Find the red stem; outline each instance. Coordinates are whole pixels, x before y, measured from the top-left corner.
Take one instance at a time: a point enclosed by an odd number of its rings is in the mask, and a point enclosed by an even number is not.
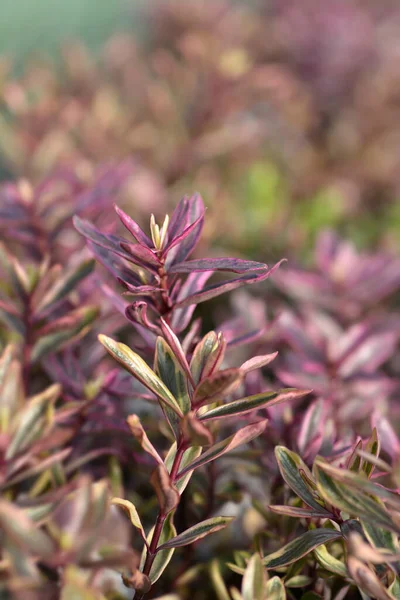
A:
[[[145,563],[143,569],[143,574],[148,576],[157,553],[157,549],[164,524],[167,515],[160,509],[157,517],[151,542],[147,551]],[[171,483],[175,483],[176,479],[184,453],[186,449],[186,445],[183,443],[179,443],[170,474]],[[146,593],[139,593],[138,597],[135,594],[135,600],[141,600],[145,597]]]

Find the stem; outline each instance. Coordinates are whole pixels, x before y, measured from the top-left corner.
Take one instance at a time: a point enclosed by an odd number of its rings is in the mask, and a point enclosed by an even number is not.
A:
[[[142,573],[148,576],[157,553],[157,550],[164,523],[167,516],[160,508],[156,521],[153,534],[149,548],[147,550],[145,562]],[[187,449],[186,444],[180,442],[178,446],[170,474],[171,483],[175,483],[176,479],[185,450]],[[145,597],[146,593],[139,593],[138,597],[135,594],[135,600],[141,600]]]

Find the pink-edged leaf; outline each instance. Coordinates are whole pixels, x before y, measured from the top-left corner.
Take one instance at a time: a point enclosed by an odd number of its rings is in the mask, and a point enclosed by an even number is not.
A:
[[[179,502],[180,498],[179,492],[174,484],[171,480],[170,476],[164,464],[162,465],[158,465],[151,476],[150,481],[155,490],[160,508],[164,515],[168,515],[171,511],[175,509]]]
[[[221,344],[219,341],[219,337],[215,331],[209,331],[196,346],[194,350],[190,364],[191,371],[195,382],[197,384],[205,377],[214,370],[214,358],[219,352],[219,348]],[[210,364],[212,362],[212,368],[207,368]]]
[[[234,517],[225,517],[221,516],[211,518],[196,524],[167,542],[158,547],[158,550],[181,547],[186,546],[203,538],[208,535],[224,528],[234,520]]]
[[[268,422],[266,419],[261,421],[245,426],[234,434],[214,445],[178,473],[177,479],[182,478],[186,473],[198,468],[210,462],[235,449],[239,446],[249,442],[257,437],[264,432]]]
[[[152,444],[149,439],[142,425],[138,416],[133,414],[127,418],[127,422],[130,429],[132,433],[139,443],[144,450],[153,457],[156,462],[161,465],[164,465],[164,463],[157,451]]]
[[[158,329],[149,319],[147,313],[148,304],[143,301],[136,301],[126,307],[125,312],[125,316],[131,321],[139,324],[156,333],[160,333]]]
[[[204,205],[202,199],[198,193],[190,197],[184,196],[175,208],[171,216],[169,223],[168,231],[170,240],[174,238],[192,223],[201,216],[204,215]],[[197,217],[192,218],[193,213],[197,213]]]
[[[120,244],[127,241],[112,234],[104,234],[92,224],[88,221],[75,216],[73,219],[74,226],[84,237],[95,244],[129,260],[131,256],[121,248]]]
[[[167,256],[171,249],[182,242],[186,238],[190,235],[192,231],[198,227],[199,225],[203,226],[204,215],[202,215],[198,218],[191,224],[187,227],[179,234],[174,238],[173,238],[163,252],[163,256]],[[172,272],[177,272],[175,271],[169,271]]]
[[[233,258],[209,258],[205,259],[199,259],[182,262],[175,265],[169,269],[169,273],[189,273],[197,271],[225,271],[237,273],[244,273],[256,271],[267,271],[268,267],[266,264],[253,261],[249,261]]]
[[[149,248],[153,248],[153,244],[151,240],[143,231],[140,227],[134,220],[115,204],[114,203],[114,208],[118,216],[123,224],[126,228],[135,238],[139,243]]]
[[[201,421],[207,421],[213,419],[217,419],[229,417],[247,413],[260,408],[269,408],[280,403],[300,398],[311,392],[308,390],[302,390],[284,389],[276,392],[261,393],[237,400],[212,409],[204,413],[199,417]]]
[[[160,319],[162,332],[166,340],[173,351],[175,356],[188,378],[193,387],[195,387],[191,371],[184,352],[180,342],[178,338],[174,332],[165,320],[161,317]]]
[[[125,242],[121,242],[120,247],[129,255],[125,258],[131,262],[138,265],[149,269],[157,273],[161,265],[160,261],[155,253],[151,250],[146,247],[139,244],[133,244]]]
[[[267,365],[275,359],[279,352],[275,352],[267,355],[256,356],[250,359],[241,365],[240,369],[246,373],[254,370],[258,369]]]
[[[199,194],[196,194],[189,198],[184,198],[175,210],[171,218],[168,229],[169,238],[173,239],[191,224],[198,220],[198,223],[184,239],[177,245],[169,251],[166,263],[167,270],[169,270],[173,264],[184,261],[190,254],[197,244],[200,236],[204,221],[203,217],[205,211],[203,202]]]
[[[210,376],[203,379],[197,387],[194,394],[193,401],[194,405],[198,406],[206,401],[210,404],[218,399],[222,399],[232,393],[239,386],[243,379],[243,374],[240,369],[232,368],[218,371]]]
[[[220,282],[210,285],[199,291],[177,302],[177,307],[182,307],[203,302],[243,286],[258,283],[268,278],[280,265],[284,259],[267,271],[261,273],[247,274],[229,281]]]
[[[145,386],[150,390],[158,397],[161,404],[167,406],[173,410],[179,417],[184,417],[177,401],[162,381],[139,355],[134,352],[125,344],[119,343],[105,335],[100,334],[98,338],[109,354],[114,358],[129,372]]]
[[[327,518],[327,512],[324,510],[319,511],[315,509],[309,509],[291,506],[270,505],[269,508],[274,513],[297,518]]]

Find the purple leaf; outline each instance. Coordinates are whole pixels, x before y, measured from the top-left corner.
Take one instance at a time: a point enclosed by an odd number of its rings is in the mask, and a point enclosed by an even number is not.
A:
[[[283,259],[267,271],[261,274],[247,274],[241,277],[233,279],[229,281],[219,282],[206,287],[203,290],[188,296],[182,300],[177,302],[177,307],[184,307],[193,304],[197,304],[218,296],[229,291],[236,289],[245,285],[249,285],[260,282],[268,278],[280,265],[285,259]]]
[[[140,244],[149,248],[153,248],[153,244],[149,237],[145,234],[138,224],[128,215],[114,203],[114,208],[118,216],[123,224],[126,228]]]
[[[88,221],[80,218],[78,216],[74,216],[73,221],[76,229],[87,239],[95,244],[129,260],[131,260],[131,256],[120,247],[121,242],[127,242],[122,238],[120,238],[112,234],[104,234]]]
[[[132,262],[140,267],[143,267],[157,273],[159,268],[160,268],[161,264],[156,254],[146,247],[139,244],[132,244],[124,242],[121,242],[120,247],[126,252],[128,256],[124,258]]]
[[[187,227],[179,234],[174,238],[170,242],[163,252],[164,256],[168,255],[169,251],[178,244],[180,244],[199,224],[201,221],[201,228],[203,225],[204,216],[202,215]]]
[[[176,246],[169,251],[166,263],[167,270],[174,264],[185,260],[197,244],[203,226],[204,206],[202,199],[197,193],[190,198],[184,198],[180,203],[172,215],[168,230],[170,239],[174,239],[178,235],[185,229],[198,220],[200,221],[185,238]]]
[[[187,261],[177,264],[169,269],[169,273],[191,273],[197,271],[225,271],[237,273],[243,273],[263,270],[264,271],[268,270],[268,266],[263,263],[232,258],[209,258],[207,259],[200,259]]]

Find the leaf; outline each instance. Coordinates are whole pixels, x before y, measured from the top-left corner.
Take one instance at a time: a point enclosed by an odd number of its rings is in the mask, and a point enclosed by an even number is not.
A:
[[[42,558],[51,558],[54,554],[56,550],[55,546],[51,538],[40,529],[28,517],[25,512],[14,505],[4,500],[0,500],[0,526],[5,536],[10,539],[13,543],[22,548],[26,551]]]
[[[134,220],[115,204],[114,205],[114,209],[123,224],[126,228],[135,238],[139,243],[152,249],[153,245],[152,240],[146,235],[140,227]]]
[[[347,563],[349,574],[361,590],[377,600],[394,600],[392,595],[384,587],[374,572],[362,562],[353,556],[349,556]]]
[[[155,367],[155,371],[160,378],[175,398],[183,415],[187,414],[190,410],[191,404],[188,392],[187,380],[187,376],[180,363],[175,356],[173,351],[169,345],[162,337],[158,337],[156,343],[155,357],[154,361]]]
[[[42,359],[46,354],[55,352],[63,347],[67,342],[69,343],[86,334],[88,330],[89,325],[96,319],[99,314],[99,309],[95,306],[88,306],[77,309],[68,314],[68,320],[59,322],[60,330],[40,338],[33,346],[31,354],[31,361],[34,363]]]
[[[263,559],[263,563],[265,564],[267,569],[273,569],[290,564],[298,560],[319,546],[335,539],[342,538],[341,533],[335,530],[325,529],[314,529],[307,532],[298,538],[290,542],[281,549],[276,552],[269,555]]]
[[[168,255],[172,248],[181,243],[191,234],[194,229],[198,230],[198,226],[202,227],[203,225],[204,215],[202,215],[187,227],[178,235],[172,239],[163,252],[164,256]],[[172,272],[170,269],[168,272]]]
[[[96,245],[112,252],[128,260],[131,258],[129,254],[121,248],[120,243],[128,241],[112,234],[104,234],[88,221],[77,216],[73,216],[73,222],[75,227],[79,233]]]
[[[208,519],[197,524],[191,527],[182,533],[164,543],[157,548],[160,550],[174,548],[190,545],[192,543],[201,539],[210,534],[218,531],[226,527],[235,517],[225,517],[221,516]]]
[[[154,584],[161,576],[171,559],[174,552],[174,548],[163,550],[157,553],[149,573],[149,577],[152,584]],[[167,517],[164,523],[159,542],[160,546],[176,535],[176,530],[173,524],[173,513],[171,512]],[[140,569],[142,572],[146,558],[146,548],[144,548],[142,553],[140,565]],[[154,534],[154,528],[153,526],[147,537],[148,546],[150,546],[153,534]]]
[[[166,321],[160,316],[160,320],[162,332],[174,355],[176,359],[179,363],[186,375],[192,386],[195,387],[191,371],[181,344],[178,338],[173,331]]]
[[[380,442],[378,438],[377,430],[375,427],[372,432],[371,436],[366,445],[364,449],[365,451],[374,456],[379,457],[380,451]],[[371,476],[374,469],[374,465],[366,459],[363,459],[361,469],[366,473],[367,477]]]
[[[178,480],[188,472],[206,464],[233,450],[239,446],[252,440],[265,431],[267,420],[264,420],[244,427],[232,435],[211,447],[198,458],[181,470],[178,474],[177,478]]]
[[[215,558],[211,563],[209,570],[212,583],[216,596],[218,600],[231,600],[230,595],[227,589],[223,578],[221,572],[220,563]]]
[[[133,526],[138,529],[142,537],[147,545],[146,537],[139,515],[136,508],[133,503],[128,500],[116,497],[111,499],[111,503],[122,508],[129,518]]]
[[[202,446],[208,446],[212,444],[214,440],[212,433],[208,430],[206,426],[202,424],[193,411],[190,411],[185,417],[182,422],[182,431],[184,438],[185,442],[191,445]]]
[[[184,261],[190,254],[197,244],[204,224],[204,214],[205,210],[203,200],[199,194],[195,194],[189,198],[184,197],[175,209],[171,217],[168,229],[168,233],[170,242],[177,236],[181,234],[186,228],[197,221],[197,225],[174,247],[169,250],[166,262],[167,270],[169,270],[173,264]]]
[[[198,446],[192,446],[185,451],[182,458],[180,465],[182,470],[200,456],[202,451],[202,447]],[[175,482],[176,487],[181,495],[187,486],[189,482],[193,472],[192,470],[187,472],[185,476],[179,479],[179,481]],[[170,472],[175,458],[177,446],[175,441],[169,451],[165,459],[165,465],[169,472]]]
[[[267,581],[266,589],[266,593],[265,600],[286,600],[286,593],[285,586],[282,580],[277,576],[275,576]]]
[[[163,465],[164,463],[157,451],[152,444],[149,439],[142,425],[138,416],[133,414],[127,418],[127,422],[130,429],[132,433],[139,443],[143,449],[148,453],[155,459],[158,464]]]
[[[20,453],[34,441],[40,437],[49,420],[49,412],[60,394],[61,388],[61,384],[53,384],[41,393],[31,397],[18,418],[16,430],[13,437],[6,450],[6,459],[10,459]]]
[[[224,418],[230,416],[234,416],[252,411],[262,407],[267,408],[289,400],[297,399],[309,393],[309,391],[307,390],[284,389],[277,392],[269,392],[258,394],[237,400],[212,409],[204,413],[199,417],[201,421],[206,421],[212,419]]]
[[[238,369],[231,368],[219,371],[202,380],[196,389],[193,398],[193,405],[198,406],[206,401],[208,403],[212,403],[219,399],[222,399],[236,390],[242,381],[243,377],[243,373]]]
[[[249,261],[233,258],[209,258],[207,259],[198,259],[182,262],[173,266],[169,269],[169,273],[190,273],[198,271],[225,271],[237,273],[244,273],[263,270],[262,271],[268,270],[268,266],[263,263],[253,261]]]
[[[315,509],[308,509],[291,506],[270,505],[269,508],[272,511],[277,514],[281,514],[286,516],[300,518],[326,518],[327,516],[325,508],[319,511]]]
[[[190,365],[191,370],[195,384],[198,385],[201,379],[203,379],[208,376],[217,368],[222,360],[226,346],[221,333],[217,335],[214,331],[211,331],[203,337],[203,338],[195,347]]]
[[[270,269],[260,274],[256,273],[244,275],[240,277],[232,279],[228,281],[214,283],[193,294],[188,296],[177,302],[176,306],[181,307],[188,306],[192,304],[198,304],[216,297],[222,294],[244,286],[261,282],[268,278],[280,265],[284,259]]]
[[[325,511],[326,516],[330,515],[329,511],[317,501],[313,494],[313,490],[306,484],[301,474],[301,470],[312,480],[312,476],[308,468],[299,456],[295,453],[282,446],[275,447],[275,454],[282,477],[290,488],[310,507],[320,513]]]
[[[324,500],[336,507],[354,516],[371,522],[375,525],[399,533],[399,527],[395,524],[390,515],[384,508],[370,496],[365,494],[359,489],[355,490],[331,477],[331,466],[319,459],[318,458],[314,465],[318,489],[321,496]],[[354,477],[356,477],[355,473],[348,472]],[[371,484],[370,480],[366,480],[367,483]]]
[[[343,578],[347,578],[347,570],[345,564],[339,560],[329,553],[325,545],[323,544],[314,550],[314,553],[319,563],[322,567],[328,571],[340,576]]]
[[[160,508],[162,514],[167,515],[178,505],[180,498],[179,492],[171,480],[165,465],[158,465],[151,475],[150,481],[155,490]]]
[[[278,352],[274,352],[274,353],[266,355],[256,356],[248,360],[241,365],[240,369],[246,373],[247,373],[265,366],[274,360],[278,354]]]
[[[161,263],[159,259],[155,253],[151,250],[146,247],[139,244],[133,244],[126,242],[121,241],[120,245],[123,251],[125,251],[127,255],[125,258],[136,265],[142,267],[151,271],[157,274],[161,267]]]
[[[242,582],[241,593],[244,600],[264,600],[266,592],[266,576],[263,564],[259,554],[254,554],[251,558],[246,568]]]
[[[97,337],[109,353],[114,358],[129,372],[159,398],[162,404],[169,406],[178,416],[183,417],[183,414],[177,401],[165,385],[150,368],[144,360],[127,346],[125,344],[119,343],[104,335],[101,334]]]
[[[36,308],[36,314],[43,310],[49,305],[53,304],[59,300],[65,298],[76,286],[79,282],[90,274],[93,270],[95,265],[95,259],[91,259],[82,262],[77,266],[68,269],[62,277],[56,281],[52,288],[45,294]]]

